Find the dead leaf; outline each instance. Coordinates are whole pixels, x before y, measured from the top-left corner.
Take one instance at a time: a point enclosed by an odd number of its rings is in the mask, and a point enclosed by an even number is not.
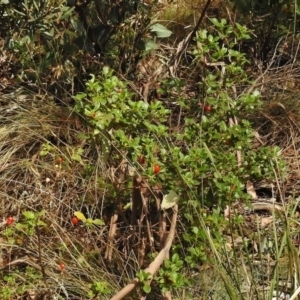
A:
[[[258,198],[258,197],[254,188],[254,186],[252,182],[251,181],[247,181],[246,188],[247,192],[252,198],[252,200],[257,200]]]
[[[268,216],[270,217],[263,217],[261,220],[261,227],[264,228],[270,224],[270,222],[271,224],[273,220],[273,216]]]
[[[231,214],[231,210],[229,206],[227,205],[224,211],[224,216],[225,218],[229,218],[230,214]]]

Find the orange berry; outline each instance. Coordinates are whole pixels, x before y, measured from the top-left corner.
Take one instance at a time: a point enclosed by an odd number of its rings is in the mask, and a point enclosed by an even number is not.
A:
[[[7,217],[6,222],[6,223],[8,226],[12,224],[14,221],[13,217]]]
[[[62,271],[66,270],[65,269],[65,264],[64,263],[60,263],[59,265],[59,269]]]
[[[206,113],[210,113],[212,111],[212,107],[210,105],[206,105],[204,106],[204,110]]]
[[[77,225],[79,222],[78,218],[75,216],[74,215],[71,219],[71,221],[73,225]]]
[[[155,164],[153,167],[153,171],[156,175],[157,174],[159,173],[161,168],[160,167],[158,164]]]

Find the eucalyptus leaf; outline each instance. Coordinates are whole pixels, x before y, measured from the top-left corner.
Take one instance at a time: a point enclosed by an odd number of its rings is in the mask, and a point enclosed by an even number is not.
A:
[[[161,205],[162,210],[163,209],[167,209],[172,207],[178,202],[179,198],[179,197],[175,192],[171,190],[168,194],[164,195]]]
[[[156,43],[151,39],[150,39],[146,42],[145,46],[145,50],[148,51],[155,50],[159,48],[158,44]]]

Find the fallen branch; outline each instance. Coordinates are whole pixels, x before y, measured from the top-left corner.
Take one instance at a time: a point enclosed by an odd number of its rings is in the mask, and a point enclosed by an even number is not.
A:
[[[264,210],[266,211],[273,212],[274,210],[278,211],[282,211],[285,209],[279,204],[277,204],[265,202],[253,202],[255,203],[251,203],[252,207],[247,209],[254,211],[260,211]]]
[[[170,230],[166,243],[163,249],[162,249],[154,260],[144,271],[151,274],[150,278],[150,282],[155,274],[159,269],[166,257],[168,257],[169,251],[172,245],[173,239],[174,239],[177,219],[178,209],[178,205],[176,204],[173,208],[173,213]],[[121,290],[115,295],[110,299],[112,300],[121,300],[137,286],[139,282],[139,278],[134,278],[131,283],[130,283]]]

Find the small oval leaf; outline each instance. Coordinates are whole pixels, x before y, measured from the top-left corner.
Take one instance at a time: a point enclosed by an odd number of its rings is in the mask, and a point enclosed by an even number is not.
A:
[[[94,219],[93,222],[94,225],[101,225],[99,226],[105,225],[104,221],[100,219]]]
[[[92,225],[93,224],[93,220],[91,218],[87,218],[89,219],[86,219],[86,225]]]
[[[78,219],[82,221],[86,221],[86,218],[82,212],[78,211],[77,210],[74,214]]]

